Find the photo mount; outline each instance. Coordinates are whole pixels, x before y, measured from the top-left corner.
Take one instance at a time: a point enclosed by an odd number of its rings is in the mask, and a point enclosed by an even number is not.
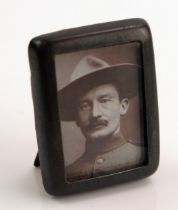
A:
[[[142,19],[130,19],[128,20],[118,21],[65,30],[37,37],[31,40],[29,47],[29,56],[31,71],[31,78],[33,99],[35,115],[35,123],[37,136],[39,157],[37,156],[35,162],[36,166],[41,166],[43,182],[46,190],[49,194],[56,195],[62,195],[75,193],[90,190],[143,178],[153,174],[157,169],[159,161],[159,133],[158,110],[155,69],[153,47],[150,29],[146,21]],[[59,116],[59,112],[57,94],[57,88],[54,55],[70,52],[76,52],[82,50],[91,49],[124,44],[133,42],[139,42],[141,47],[141,51],[143,71],[142,77],[144,114],[144,120],[145,138],[147,145],[147,164],[139,167],[105,176],[101,176],[82,180],[70,183],[66,181],[65,177],[64,158],[62,143],[62,139]]]

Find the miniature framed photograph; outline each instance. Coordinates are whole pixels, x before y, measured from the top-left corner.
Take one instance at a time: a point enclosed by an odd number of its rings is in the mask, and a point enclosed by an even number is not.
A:
[[[47,192],[53,195],[61,195],[75,193],[99,188],[147,177],[157,170],[159,159],[159,136],[158,113],[154,57],[151,33],[148,24],[142,19],[131,19],[118,21],[65,30],[37,37],[31,40],[29,47],[29,56],[31,71],[32,90],[35,115],[35,121],[38,145],[38,154],[34,164],[41,167],[44,186]]]

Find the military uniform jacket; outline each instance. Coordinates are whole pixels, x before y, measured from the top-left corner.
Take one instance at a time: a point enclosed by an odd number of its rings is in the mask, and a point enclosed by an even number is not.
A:
[[[142,147],[126,141],[122,135],[120,135],[111,140],[108,141],[112,142],[108,145],[103,143],[102,145],[94,143],[88,144],[86,146],[86,150],[84,154],[76,161],[72,164],[66,168],[66,176],[68,181],[75,181],[83,179],[88,179],[94,177],[118,172],[139,166],[139,165],[143,164],[144,158],[144,148]]]

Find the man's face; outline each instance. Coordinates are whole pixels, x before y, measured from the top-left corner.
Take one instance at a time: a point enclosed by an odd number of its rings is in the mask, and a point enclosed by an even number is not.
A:
[[[108,138],[120,130],[120,115],[124,115],[127,111],[128,107],[128,99],[124,99],[120,102],[119,98],[119,94],[114,85],[110,84],[105,84],[96,87],[87,92],[81,97],[79,98],[78,109],[77,124],[81,129],[82,132],[87,139],[92,141],[95,140],[104,138]]]

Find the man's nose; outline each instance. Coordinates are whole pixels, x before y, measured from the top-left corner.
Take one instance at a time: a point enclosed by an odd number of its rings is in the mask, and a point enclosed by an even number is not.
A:
[[[96,101],[93,103],[92,112],[92,116],[95,117],[101,117],[102,113],[101,111],[101,107],[99,103]]]

